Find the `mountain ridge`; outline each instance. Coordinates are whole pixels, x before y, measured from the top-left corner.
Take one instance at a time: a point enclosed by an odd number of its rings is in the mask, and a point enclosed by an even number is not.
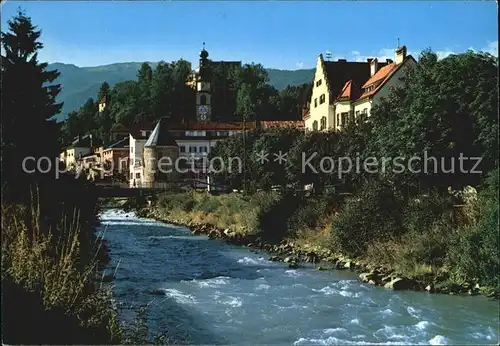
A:
[[[115,63],[95,66],[81,67],[71,64],[58,62],[48,64],[48,70],[57,70],[61,73],[54,83],[61,84],[62,89],[57,98],[57,102],[64,102],[61,113],[56,116],[57,121],[63,121],[71,111],[77,110],[90,98],[95,98],[101,86],[104,81],[108,82],[111,87],[118,83],[130,80],[136,80],[137,76],[137,72],[143,62],[133,62]],[[293,86],[305,83],[311,83],[314,76],[314,69],[307,69],[291,70],[270,68],[266,68],[269,78],[269,84],[280,90],[284,89],[289,85]],[[158,62],[147,62],[154,68]]]

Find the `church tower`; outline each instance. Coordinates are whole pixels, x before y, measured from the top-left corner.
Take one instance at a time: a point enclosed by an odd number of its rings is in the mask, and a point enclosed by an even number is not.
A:
[[[211,121],[211,75],[210,62],[208,59],[209,54],[205,49],[205,43],[203,43],[203,48],[200,53],[199,68],[198,76],[196,84],[196,117],[199,122],[207,122]]]

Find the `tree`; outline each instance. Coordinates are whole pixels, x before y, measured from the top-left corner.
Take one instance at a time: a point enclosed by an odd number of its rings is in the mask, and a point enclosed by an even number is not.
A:
[[[172,97],[173,101],[173,106],[172,119],[178,122],[182,121],[184,119],[195,118],[195,94],[193,89],[186,85],[186,83],[191,73],[191,64],[185,60],[181,59],[172,63],[173,69],[172,73],[173,89],[173,93]]]
[[[422,157],[424,150],[429,157],[436,157],[439,162],[428,161],[428,174],[423,171],[424,162],[417,162],[412,169],[420,169],[422,173],[416,174],[407,171],[403,174],[393,174],[391,178],[393,182],[418,189],[426,189],[434,187],[445,188],[452,183],[459,187],[466,185],[478,185],[482,175],[461,172],[459,157],[484,157],[478,169],[486,173],[498,165],[498,115],[497,106],[498,100],[497,87],[498,83],[496,59],[489,54],[469,52],[463,54],[453,55],[438,61],[436,54],[428,50],[421,54],[416,69],[408,71],[404,86],[394,89],[388,98],[372,109],[371,120],[373,126],[370,147],[371,152],[380,156],[397,157]],[[475,162],[469,161],[464,163],[464,171],[469,171]],[[451,170],[453,159],[455,163],[454,172],[445,174],[444,170]]]
[[[117,83],[112,90],[111,95],[112,102],[110,106],[110,111],[111,117],[114,121],[114,123],[120,123],[127,126],[133,123],[138,112],[139,106],[139,89],[137,81],[127,81],[125,82]]]
[[[172,105],[173,101],[172,99],[174,87],[173,73],[172,66],[164,62],[159,62],[155,69],[153,74],[151,95],[152,97],[152,112],[154,119],[158,119],[162,117],[171,117],[172,113]]]
[[[111,101],[109,99],[111,89],[109,85],[106,81],[104,81],[101,86],[99,92],[97,96],[97,102],[100,103],[105,97],[107,102]]]
[[[139,99],[139,111],[135,119],[136,122],[141,122],[139,121],[145,120],[151,117],[152,108],[151,105],[151,91],[153,76],[153,72],[148,62],[144,62],[141,66],[137,74],[138,79]]]
[[[37,158],[42,156],[55,157],[59,150],[58,139],[58,127],[51,118],[61,111],[62,104],[56,102],[56,97],[60,91],[60,85],[51,83],[60,75],[57,71],[51,71],[47,70],[48,63],[39,63],[38,58],[38,51],[44,47],[39,40],[41,33],[24,12],[20,9],[16,16],[8,22],[8,32],[1,33],[3,51],[1,73],[2,83],[2,175],[5,182],[19,181],[22,174],[21,162],[25,157],[32,156]]]

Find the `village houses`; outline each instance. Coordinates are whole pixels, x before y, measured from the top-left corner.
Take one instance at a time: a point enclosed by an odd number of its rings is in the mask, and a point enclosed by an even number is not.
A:
[[[106,147],[93,148],[91,134],[77,139],[61,154],[61,160],[65,162],[67,167],[74,169],[78,166],[88,169],[103,170],[106,175],[115,177],[120,176],[128,181],[128,187],[159,187],[174,181],[185,180],[200,184],[207,184],[208,156],[218,141],[240,133],[258,128],[293,127],[307,131],[322,130],[333,130],[340,131],[350,121],[365,121],[370,115],[371,107],[388,94],[391,87],[400,83],[407,67],[414,66],[416,62],[403,45],[395,51],[395,59],[382,62],[373,57],[364,62],[349,62],[345,60],[325,61],[321,53],[318,58],[313,82],[311,99],[304,109],[302,121],[255,121],[245,122],[221,120],[217,114],[212,114],[212,84],[210,78],[214,64],[242,64],[238,62],[214,62],[208,59],[209,55],[205,48],[201,51],[199,67],[192,74],[186,83],[196,91],[196,119],[175,123],[165,118],[160,119],[154,123],[141,123],[129,128],[119,124],[113,125],[110,134],[111,144]],[[194,167],[197,172],[189,171],[183,174],[164,174],[158,171],[156,165],[159,159],[167,155],[173,161],[183,161],[185,166]],[[99,111],[103,112],[108,102],[104,97],[99,104]]]

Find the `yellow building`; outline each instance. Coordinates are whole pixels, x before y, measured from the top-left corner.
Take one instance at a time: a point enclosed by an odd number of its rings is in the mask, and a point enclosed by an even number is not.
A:
[[[75,169],[76,167],[77,160],[88,154],[92,152],[92,135],[89,134],[82,137],[79,136],[75,138],[71,145],[66,148],[60,155],[60,160],[63,161],[68,169]]]
[[[383,97],[388,95],[391,87],[401,83],[401,79],[404,75],[406,66],[415,66],[416,62],[412,57],[406,55],[406,47],[398,47],[395,53],[395,61],[388,59],[384,62],[379,62],[377,58],[369,59],[365,62],[347,62],[343,58],[333,62],[324,60],[322,54],[318,57],[311,98],[308,110],[304,112],[303,118],[307,130],[340,130],[350,121],[359,119],[364,120],[369,117],[371,108],[376,103]]]

